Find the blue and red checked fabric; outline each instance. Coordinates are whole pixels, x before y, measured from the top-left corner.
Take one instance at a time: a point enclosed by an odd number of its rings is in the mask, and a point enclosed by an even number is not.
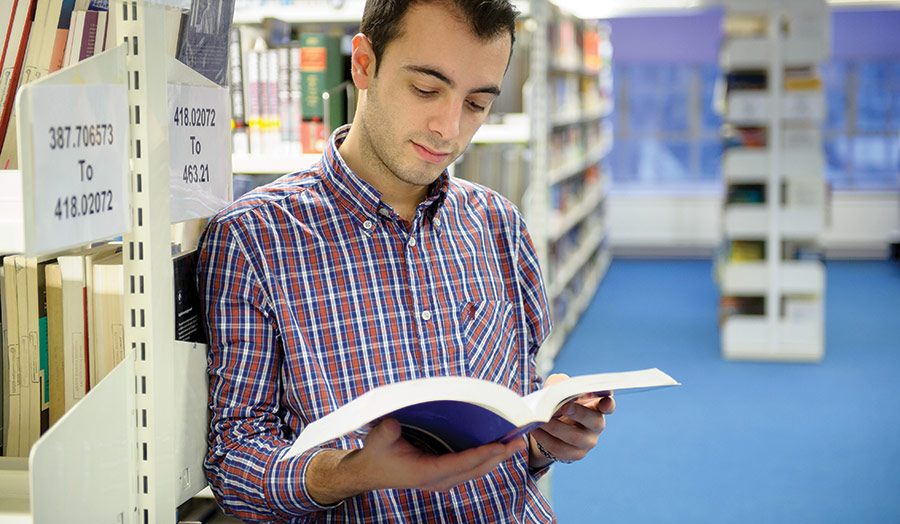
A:
[[[525,453],[513,457],[486,476],[443,493],[402,490],[373,491],[325,508],[316,503],[306,491],[305,474],[311,459],[326,447],[280,462],[295,435],[307,425],[376,386],[403,380],[440,375],[475,376],[502,384],[524,395],[541,387],[533,358],[551,328],[547,299],[534,249],[519,211],[494,191],[442,174],[410,225],[383,203],[378,192],[348,169],[337,151],[350,127],[336,130],[319,164],[248,193],[213,219],[201,239],[198,278],[210,339],[209,370],[212,419],[206,470],[212,489],[225,510],[243,519],[291,522],[456,522],[460,523],[553,522],[552,513],[529,470]],[[362,447],[362,434],[352,434],[329,445],[346,449]]]

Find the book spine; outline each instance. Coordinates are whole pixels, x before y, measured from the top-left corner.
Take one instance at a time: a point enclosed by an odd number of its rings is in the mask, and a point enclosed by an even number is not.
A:
[[[84,14],[85,19],[82,37],[78,54],[78,61],[80,61],[93,56],[95,51],[99,13],[96,11],[89,11]]]
[[[301,53],[301,89],[302,93],[301,106],[304,121],[320,120],[324,119],[324,107],[322,96],[325,90],[328,50],[325,40],[325,35],[316,33],[308,33],[301,35],[300,39]]]

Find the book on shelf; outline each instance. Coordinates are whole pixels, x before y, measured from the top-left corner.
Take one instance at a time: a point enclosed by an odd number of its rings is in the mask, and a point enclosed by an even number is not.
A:
[[[86,250],[58,256],[57,260],[62,280],[62,316],[63,368],[64,378],[63,382],[65,411],[70,409],[90,391],[91,379],[89,332],[89,315],[90,297],[88,293],[88,280],[86,276],[86,267],[93,266],[93,259],[107,256],[119,248],[119,244],[104,244]]]
[[[726,194],[726,204],[743,203],[762,203],[766,202],[766,188],[765,184],[728,184]]]
[[[523,397],[509,389],[496,383],[471,377],[447,376],[417,379],[395,383],[372,389],[309,425],[297,436],[285,458],[301,454],[305,451],[351,433],[388,417],[396,419],[401,425],[403,438],[424,451],[438,454],[456,452],[497,441],[508,442],[550,421],[559,408],[569,401],[586,396],[606,397],[613,392],[620,393],[678,385],[672,377],[655,368],[621,373],[606,373],[578,376],[546,387]]]
[[[97,364],[92,365],[92,387],[98,383],[124,359],[124,322],[123,315],[124,275],[122,253],[119,251],[107,257],[94,261],[92,269],[93,275],[91,286],[91,299],[93,306],[92,324],[89,328],[93,334],[92,341],[91,360]]]
[[[66,412],[65,393],[65,371],[63,321],[62,275],[58,261],[49,262],[44,268],[46,287],[48,375],[49,395],[49,426],[53,425]]]
[[[731,240],[729,243],[729,260],[733,262],[748,262],[765,260],[765,241],[749,240]]]
[[[38,0],[13,0],[13,8],[0,59],[0,147],[4,143],[10,116],[14,105],[15,95],[22,67],[24,63],[27,46]],[[6,169],[14,167],[0,165],[0,168]]]
[[[206,343],[206,334],[204,330],[200,298],[195,282],[196,272],[197,250],[188,251],[173,256],[174,286],[175,323],[175,340],[199,343]]]
[[[26,265],[27,320],[29,348],[31,353],[31,382],[32,386],[31,407],[29,412],[32,417],[31,422],[37,426],[32,428],[32,432],[36,431],[38,436],[49,428],[50,387],[49,389],[48,348],[45,267],[53,259],[29,257],[25,259]]]
[[[75,8],[76,0],[63,0],[60,10],[59,18],[53,40],[50,58],[50,64],[48,72],[52,73],[60,69],[64,66],[65,55],[69,32],[71,25],[72,14]]]
[[[98,368],[97,348],[99,343],[95,326],[99,323],[96,319],[94,295],[95,280],[94,269],[95,264],[121,250],[121,245],[115,244],[107,244],[83,253],[83,264],[85,283],[85,289],[87,309],[86,323],[87,339],[87,363],[88,391],[96,385],[100,379]]]
[[[179,36],[177,59],[181,61],[210,80],[223,87],[228,86],[228,64],[229,42],[233,18],[234,0],[192,0],[190,9],[182,19],[182,26]]]
[[[20,391],[21,375],[18,327],[18,303],[16,289],[16,270],[13,256],[5,256],[0,269],[0,315],[0,327],[2,327],[2,340],[1,353],[4,369],[2,377],[2,406],[3,413],[2,424],[4,456],[20,456],[20,438],[21,398]]]
[[[345,95],[334,92],[344,80],[346,74],[343,67],[343,57],[341,53],[341,37],[319,33],[301,33],[299,41],[301,52],[300,62],[301,98],[300,110],[302,116],[301,131],[301,141],[304,153],[318,153],[324,150],[325,135],[345,122],[344,103]],[[327,91],[332,95],[327,102],[322,97]]]
[[[721,324],[726,318],[737,315],[760,316],[765,315],[765,297],[759,296],[722,296],[720,299],[719,320]]]
[[[40,371],[39,362],[33,362],[32,340],[29,331],[29,315],[27,273],[27,259],[21,255],[9,255],[3,258],[4,270],[3,290],[6,304],[4,325],[7,333],[7,340],[4,349],[4,359],[8,364],[4,394],[4,404],[10,407],[4,410],[4,417],[6,441],[5,452],[7,456],[27,456],[31,446],[40,437],[40,383],[32,380]]]

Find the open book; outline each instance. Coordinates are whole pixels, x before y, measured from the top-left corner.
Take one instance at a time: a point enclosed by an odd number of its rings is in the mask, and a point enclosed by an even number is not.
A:
[[[569,401],[584,395],[607,396],[612,392],[641,391],[680,384],[660,370],[654,368],[637,371],[577,376],[542,389],[523,397],[499,384],[470,377],[449,376],[419,379],[389,384],[369,391],[331,413],[308,425],[299,435],[284,458],[292,457],[387,417],[395,418],[401,424],[403,437],[422,450],[437,454],[460,451],[496,441],[508,442],[551,420],[558,409]]]

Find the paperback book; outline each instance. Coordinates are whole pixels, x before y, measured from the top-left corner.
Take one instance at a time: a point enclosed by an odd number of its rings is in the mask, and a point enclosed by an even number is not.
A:
[[[559,408],[571,400],[584,396],[603,397],[615,393],[636,392],[680,384],[657,368],[645,370],[577,376],[544,388],[523,397],[499,384],[470,377],[448,376],[418,379],[390,384],[373,389],[307,426],[295,440],[285,458],[294,456],[387,418],[394,418],[401,424],[403,437],[418,448],[434,454],[457,452],[493,442],[508,442],[550,421]]]

